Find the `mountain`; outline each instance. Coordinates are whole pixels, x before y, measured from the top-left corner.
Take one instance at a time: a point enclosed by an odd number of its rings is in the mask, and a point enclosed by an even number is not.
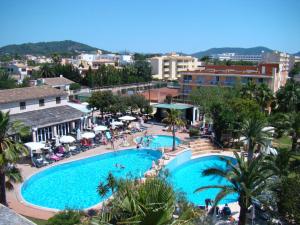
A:
[[[13,54],[24,55],[28,54],[35,55],[50,55],[54,53],[73,55],[77,54],[80,52],[90,52],[98,50],[98,48],[92,47],[88,45],[73,41],[69,40],[68,40],[63,41],[42,42],[34,43],[27,43],[16,45],[8,45],[0,48],[0,55],[8,54],[15,55]],[[102,49],[103,53],[108,53],[108,51],[103,50]]]
[[[300,51],[294,54],[292,55],[296,56],[300,56]]]
[[[261,54],[262,51],[266,52],[270,52],[274,51],[268,48],[259,46],[260,47],[244,48],[227,47],[221,48],[212,48],[205,51],[197,52],[191,55],[200,58],[204,56],[209,56],[213,54],[231,53],[235,53],[241,55],[248,55]]]

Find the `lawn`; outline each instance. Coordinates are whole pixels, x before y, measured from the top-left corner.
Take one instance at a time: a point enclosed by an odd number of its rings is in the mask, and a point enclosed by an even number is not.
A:
[[[282,136],[281,138],[275,139],[274,138],[273,143],[275,147],[284,148],[291,148],[292,144],[292,141],[290,137],[286,135]]]
[[[25,215],[26,218],[35,223],[38,225],[46,225],[47,221],[45,220],[38,219],[26,216]]]

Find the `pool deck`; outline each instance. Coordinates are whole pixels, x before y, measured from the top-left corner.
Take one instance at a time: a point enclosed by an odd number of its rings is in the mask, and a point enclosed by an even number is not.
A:
[[[25,202],[20,194],[21,186],[23,184],[14,184],[15,189],[13,191],[7,192],[7,199],[9,207],[14,210],[18,213],[22,215],[40,219],[44,219],[46,220],[54,215],[58,211],[56,210],[43,208],[36,206],[31,205]],[[18,168],[20,168],[22,176],[24,180],[35,174],[53,166],[57,165],[98,155],[114,151],[109,144],[107,145],[102,145],[98,147],[79,154],[44,167],[42,168],[36,168],[28,164],[18,164]],[[127,138],[130,144],[128,147],[118,147],[121,145],[121,141],[117,141],[115,144],[115,149],[122,150],[130,148],[135,148],[136,146],[134,139],[144,134],[140,132],[128,136]],[[157,135],[171,135],[171,133],[166,131],[162,131],[162,126],[155,125],[151,125],[147,124],[148,130],[147,129],[148,134]],[[238,217],[239,207],[237,203],[232,203],[228,205],[232,208],[233,215],[236,219],[237,215]],[[177,132],[176,135],[179,138],[184,141],[189,141],[189,137],[188,133]],[[170,160],[180,152],[184,149],[178,149],[177,151],[169,154],[171,156]],[[220,154],[223,155],[233,156],[232,152],[224,152]],[[213,155],[211,154],[204,154],[196,157],[201,157],[209,155]],[[95,208],[100,208],[102,204],[98,204]],[[214,154],[215,155],[221,155],[219,154]],[[168,163],[168,161],[165,162]]]
[[[55,210],[47,209],[36,206],[31,205],[23,201],[23,200],[20,194],[21,184],[15,184],[14,187],[15,189],[13,191],[7,192],[7,199],[9,208],[13,209],[18,213],[23,215],[40,219],[47,219],[53,216],[57,211]],[[109,144],[107,145],[102,145],[98,147],[79,154],[44,167],[40,168],[36,168],[28,164],[18,164],[18,167],[21,171],[22,176],[24,180],[28,179],[31,176],[46,169],[60,164],[86,158],[93,156],[110,152],[114,151]],[[141,132],[139,132],[128,136],[128,140],[131,146],[125,147],[118,147],[121,145],[121,141],[116,141],[115,145],[115,149],[122,150],[130,148],[135,148],[136,144],[134,143],[134,139],[144,134]],[[151,125],[147,124],[148,130],[148,134],[157,135],[171,135],[171,133],[162,130],[163,126]],[[176,136],[182,140],[188,140],[188,134],[186,133],[177,132]]]

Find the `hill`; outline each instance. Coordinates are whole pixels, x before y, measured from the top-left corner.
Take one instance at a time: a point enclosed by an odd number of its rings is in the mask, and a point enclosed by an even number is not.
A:
[[[235,53],[241,55],[250,55],[259,54],[263,51],[267,52],[271,52],[272,50],[268,48],[259,46],[260,47],[244,48],[227,47],[221,48],[212,48],[205,51],[197,52],[191,55],[200,58],[204,56],[209,56],[213,54],[231,53]]]
[[[16,54],[21,55],[31,54],[32,55],[50,55],[54,53],[73,55],[77,54],[80,52],[90,52],[98,50],[98,48],[92,47],[88,45],[73,41],[69,40],[68,40],[63,41],[44,42],[32,43],[27,43],[16,45],[8,45],[0,48],[0,55],[8,54],[12,55]],[[101,50],[105,53],[107,53],[107,51],[103,50]]]
[[[300,56],[300,51],[294,54],[292,55],[299,56]]]

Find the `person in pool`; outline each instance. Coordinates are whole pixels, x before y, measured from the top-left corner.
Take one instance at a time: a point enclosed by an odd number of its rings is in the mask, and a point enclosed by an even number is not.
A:
[[[126,167],[121,164],[116,163],[115,166],[117,168],[126,169],[124,168]]]

